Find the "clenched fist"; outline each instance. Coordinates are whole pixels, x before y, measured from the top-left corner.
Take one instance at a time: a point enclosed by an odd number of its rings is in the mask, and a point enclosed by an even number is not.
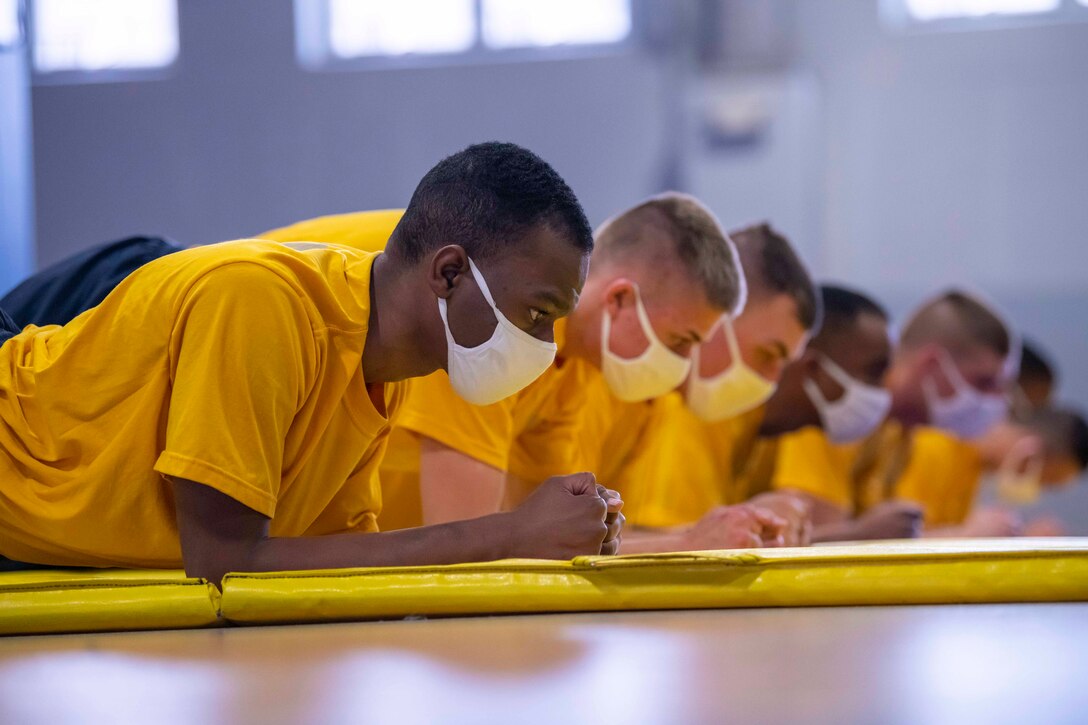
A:
[[[785,491],[771,491],[753,497],[748,503],[771,512],[785,520],[786,527],[783,533],[785,546],[807,546],[811,543],[812,531],[813,527],[810,503],[799,496]]]
[[[716,507],[706,514],[685,533],[685,548],[692,551],[773,546],[782,546],[784,542],[784,532],[787,526],[786,520],[763,508],[749,504]]]
[[[568,559],[581,555],[616,554],[619,549],[624,518],[621,512],[622,501],[618,493],[598,484],[592,473],[581,473],[573,475],[554,477],[545,481],[518,507],[510,513],[514,526],[514,556],[529,558]]]

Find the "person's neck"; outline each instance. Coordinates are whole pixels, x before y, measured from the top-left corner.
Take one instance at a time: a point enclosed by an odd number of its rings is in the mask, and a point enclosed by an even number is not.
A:
[[[567,319],[563,344],[557,353],[557,360],[561,363],[571,360],[582,360],[588,362],[595,367],[599,366],[593,350],[589,345],[590,341],[587,332],[588,317],[585,311],[576,310]]]
[[[779,391],[768,401],[757,432],[760,437],[775,438],[811,426],[822,427],[822,422],[814,405],[802,389],[791,389],[787,392]]]
[[[391,383],[413,377],[421,377],[434,372],[444,363],[433,350],[429,350],[425,344],[428,338],[423,306],[405,302],[418,294],[411,288],[410,277],[392,260],[382,253],[373,263],[370,281],[370,312],[367,336],[362,361],[363,379],[369,384]]]
[[[928,424],[928,411],[924,403],[920,403],[919,396],[912,395],[909,384],[894,378],[889,383],[888,387],[892,395],[892,404],[889,417],[900,424],[905,431]]]

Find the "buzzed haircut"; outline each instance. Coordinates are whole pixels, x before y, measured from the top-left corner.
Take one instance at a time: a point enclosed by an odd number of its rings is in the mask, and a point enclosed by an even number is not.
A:
[[[746,296],[746,287],[736,249],[711,211],[692,196],[676,192],[668,192],[649,199],[621,213],[605,222],[598,231],[594,256],[594,264],[635,257],[652,261],[661,254],[669,254],[679,261],[688,276],[702,287],[709,302],[719,309],[734,312]]]
[[[1020,423],[1040,437],[1047,451],[1052,454],[1069,456],[1076,461],[1082,472],[1088,467],[1088,423],[1080,412],[1066,408],[1042,408],[1034,412]]]
[[[823,284],[819,287],[822,312],[822,322],[819,332],[813,339],[812,345],[818,347],[830,338],[845,333],[849,336],[861,315],[872,315],[887,323],[888,319],[887,312],[875,300],[856,290],[832,284]]]
[[[1012,348],[1012,334],[1002,319],[988,306],[966,292],[953,289],[943,293],[917,310],[904,327],[900,340],[900,347],[904,349],[916,348],[929,343],[937,343],[953,352],[959,352],[968,347],[981,346],[994,352],[1002,358],[1007,358]]]
[[[1050,358],[1035,342],[1025,338],[1022,342],[1022,352],[1020,364],[1019,379],[1021,384],[1029,382],[1038,382],[1048,385],[1052,385],[1056,382],[1057,374],[1056,368]]]
[[[574,247],[587,253],[593,250],[592,230],[581,205],[570,187],[549,164],[531,151],[511,143],[488,142],[471,146],[442,160],[422,178],[386,247],[387,253],[411,263],[419,262],[429,253],[448,245],[460,245],[473,259],[484,259],[518,244],[534,229],[545,227],[564,238]]]
[[[787,238],[775,230],[767,223],[760,223],[730,232],[730,236],[736,244],[748,284],[749,299],[757,300],[784,294],[795,302],[798,320],[804,329],[813,333],[821,324],[821,301],[815,284],[807,268]]]

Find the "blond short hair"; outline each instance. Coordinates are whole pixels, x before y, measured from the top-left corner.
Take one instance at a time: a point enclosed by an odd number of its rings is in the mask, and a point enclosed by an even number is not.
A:
[[[736,248],[712,212],[692,196],[676,192],[668,192],[650,198],[606,221],[596,232],[594,261],[607,263],[620,259],[639,257],[645,258],[664,253],[677,260],[689,278],[700,286],[711,305],[735,314],[742,309],[747,293],[743,272]]]
[[[1003,318],[992,307],[977,296],[960,289],[951,289],[938,295],[918,308],[905,325],[900,340],[900,346],[906,350],[930,343],[937,343],[955,353],[970,347],[987,348],[1003,358],[1018,352],[1018,341]]]

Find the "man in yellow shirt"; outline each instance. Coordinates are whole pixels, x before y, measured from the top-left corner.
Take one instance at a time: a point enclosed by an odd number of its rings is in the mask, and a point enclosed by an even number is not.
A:
[[[726,512],[744,500],[793,520],[791,544],[805,544],[805,515],[791,514],[793,496],[784,501],[769,492],[776,465],[777,437],[804,427],[825,431],[842,441],[866,436],[884,417],[891,402],[881,385],[891,359],[891,346],[886,315],[877,303],[856,291],[823,284],[820,293],[823,320],[819,330],[799,358],[782,369],[776,389],[765,405],[731,419],[709,423],[699,419],[679,399],[670,407],[660,406],[654,441],[640,452],[642,468],[632,467],[615,485],[623,492],[628,523],[674,528],[672,535],[679,538],[676,547],[703,548],[722,545],[721,539],[729,534],[724,519]],[[741,345],[741,356],[747,359],[750,353]],[[628,533],[628,549],[637,536]],[[737,324],[740,339],[742,313]]]
[[[63,326],[29,327],[0,346],[0,556],[20,561],[58,565],[174,567],[217,582],[225,572],[454,562],[517,556],[560,557],[617,550],[620,523],[618,497],[584,474],[550,481],[518,510],[507,514],[409,532],[371,535],[380,500],[376,475],[389,428],[406,392],[405,380],[446,368],[458,393],[480,402],[502,398],[527,384],[552,362],[554,321],[572,310],[584,282],[593,238],[580,206],[563,180],[540,158],[512,144],[479,144],[443,160],[421,180],[383,255],[316,243],[286,244],[249,240],[196,248],[157,259],[129,276],[100,304]]]
[[[624,494],[626,520],[644,530],[627,532],[626,551],[689,550],[757,546],[777,540],[778,527],[766,525],[766,513],[739,505],[749,497],[738,494],[738,469],[754,443],[765,403],[772,395],[784,369],[803,352],[809,336],[819,325],[820,299],[807,269],[787,239],[764,223],[729,232],[742,262],[748,293],[743,311],[734,318],[724,314],[710,337],[696,349],[690,374],[680,389],[649,402],[650,414],[638,440],[624,460],[611,464],[620,472],[609,482]],[[803,526],[804,512],[790,502],[780,501],[768,506],[793,522],[785,534],[790,544]],[[709,519],[701,525],[690,526],[704,515]],[[606,458],[616,458],[616,451],[606,451]]]
[[[1020,344],[1004,320],[987,305],[972,295],[953,290],[942,294],[919,308],[905,325],[886,383],[892,398],[889,420],[863,442],[837,445],[819,430],[809,428],[784,437],[780,442],[773,486],[802,494],[812,506],[817,540],[911,537],[919,533],[923,511],[917,504],[896,498],[895,485],[910,459],[911,430],[920,425],[931,425],[967,439],[977,438],[1007,414],[1006,394],[1016,372]]]

